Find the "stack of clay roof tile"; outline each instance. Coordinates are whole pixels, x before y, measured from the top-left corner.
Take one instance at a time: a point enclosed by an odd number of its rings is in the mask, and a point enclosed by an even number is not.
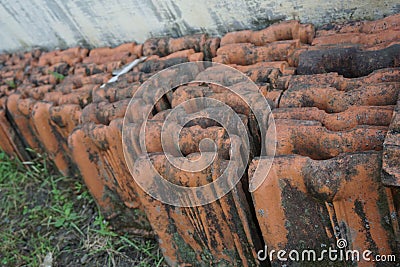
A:
[[[381,178],[382,150],[400,90],[400,68],[387,68],[375,72],[366,77],[349,79],[329,73],[311,76],[301,75],[291,77],[280,99],[278,108],[273,111],[276,127],[276,141],[270,138],[275,132],[267,132],[267,142],[275,142],[276,150],[271,150],[272,144],[267,145],[267,154],[272,155],[276,153],[272,168],[260,188],[253,193],[253,200],[264,239],[271,249],[294,249],[300,247],[325,249],[319,244],[335,244],[337,239],[346,239],[349,243],[349,247],[362,251],[370,249],[376,256],[397,253],[398,223],[395,214],[399,203],[392,199],[398,197],[397,189],[386,188],[385,185],[393,185]],[[398,159],[390,155],[387,161],[391,166],[400,164]],[[254,160],[253,164],[271,159],[266,157]],[[261,177],[253,176],[250,166],[250,175],[255,182]],[[392,148],[388,143],[388,151]],[[391,170],[391,174],[397,173]]]
[[[256,252],[266,243],[270,249],[321,249],[325,246],[334,246],[339,238],[347,239],[350,249],[369,250],[376,254],[393,254],[399,251],[400,232],[396,214],[400,211],[399,129],[400,55],[400,15],[394,15],[381,20],[327,26],[315,32],[314,25],[290,21],[275,24],[259,31],[242,31],[229,33],[221,38],[203,34],[174,38],[153,38],[140,45],[130,43],[114,48],[85,49],[81,48],[43,52],[37,50],[24,54],[0,55],[0,147],[9,154],[25,160],[32,156],[26,147],[46,153],[64,175],[81,175],[104,213],[119,229],[142,235],[156,235],[168,265],[175,266],[179,264],[235,266],[259,266]],[[182,126],[180,146],[185,158],[199,157],[199,143],[204,137],[213,139],[222,153],[213,165],[193,178],[167,163],[160,140],[160,128],[170,110],[186,100],[203,96],[214,98],[231,106],[245,124],[251,137],[249,171],[229,194],[210,204],[189,208],[172,207],[150,197],[134,181],[125,163],[122,145],[123,118],[131,97],[148,78],[163,69],[185,62],[202,60],[227,64],[241,71],[257,84],[261,93],[274,109],[269,119],[275,118],[277,140],[271,140],[272,130],[266,132],[267,156],[259,158],[262,138],[249,108],[233,95],[216,86],[197,84],[182,85],[158,102],[148,124],[147,149],[157,171],[175,183],[186,185],[204,184],[217,177],[226,167],[229,157],[230,141],[222,127],[209,120],[198,120]],[[254,176],[253,171],[258,162],[271,160],[272,145],[276,145],[276,157],[269,172],[259,188],[250,195],[247,187],[263,178]],[[229,76],[216,66],[200,72],[199,76],[224,81],[224,85],[241,88],[241,81]],[[113,71],[142,56],[147,56],[146,60],[114,82],[101,87],[110,77]],[[221,110],[196,107],[196,112],[223,114]],[[133,116],[138,122],[144,118],[139,109]],[[188,114],[181,114],[175,118],[177,126]]]

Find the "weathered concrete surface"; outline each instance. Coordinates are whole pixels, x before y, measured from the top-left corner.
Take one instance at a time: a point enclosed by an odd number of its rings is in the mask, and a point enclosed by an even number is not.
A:
[[[135,0],[129,1],[107,0],[90,0],[86,1],[72,0],[68,1],[56,0],[3,0],[0,4],[0,52],[25,49],[26,50],[34,46],[40,46],[49,48],[73,46],[79,44],[86,44],[92,46],[113,46],[128,41],[144,42],[146,38],[153,36],[179,36],[187,34],[206,32],[213,35],[219,35],[230,31],[249,28],[254,29],[264,27],[274,21],[285,19],[298,19],[302,22],[311,22],[318,26],[335,21],[365,19],[378,19],[384,16],[400,12],[400,5],[398,0],[369,0],[363,1],[361,6],[359,1],[331,0],[312,0],[296,1],[274,0],[270,1],[262,0],[213,0],[197,1],[175,0]]]

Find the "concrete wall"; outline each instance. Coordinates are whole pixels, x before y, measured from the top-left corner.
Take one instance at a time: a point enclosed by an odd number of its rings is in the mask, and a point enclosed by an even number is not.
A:
[[[26,50],[36,46],[51,48],[59,47],[63,48],[73,46],[78,44],[92,46],[112,46],[129,41],[143,42],[147,38],[153,36],[169,35],[176,36],[193,33],[206,32],[215,35],[238,29],[263,27],[274,21],[284,19],[299,19],[303,22],[312,22],[319,25],[335,21],[365,19],[374,19],[400,12],[400,0],[367,0],[361,1],[349,0],[288,0],[205,0],[201,1],[181,0],[54,0],[1,0],[0,7],[0,52],[19,50]]]

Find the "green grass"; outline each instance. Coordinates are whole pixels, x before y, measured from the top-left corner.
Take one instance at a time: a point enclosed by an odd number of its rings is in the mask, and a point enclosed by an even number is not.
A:
[[[64,75],[57,72],[51,71],[47,72],[52,75],[56,78],[57,81],[62,82],[60,81],[64,80],[65,76]]]
[[[33,162],[22,162],[10,158],[0,151],[0,266],[42,266],[46,257],[51,258],[52,266],[164,266],[163,258],[154,240],[130,237],[126,235],[120,235],[111,230],[108,223],[102,216],[87,189],[78,178],[63,177],[52,171],[52,167],[44,157],[39,154]]]
[[[10,81],[6,81],[7,86],[8,84],[9,89],[15,89],[17,87],[15,82],[13,81],[15,80],[8,80]]]

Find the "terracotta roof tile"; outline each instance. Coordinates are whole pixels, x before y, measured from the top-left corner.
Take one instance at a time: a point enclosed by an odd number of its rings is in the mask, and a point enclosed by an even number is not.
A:
[[[243,31],[228,33],[221,38],[202,34],[173,38],[151,38],[143,44],[127,43],[114,48],[105,47],[88,50],[80,47],[47,52],[37,51],[0,55],[0,148],[27,161],[31,155],[25,151],[25,146],[47,153],[64,175],[81,175],[102,211],[118,227],[158,235],[168,265],[195,264],[201,262],[205,243],[213,262],[223,261],[230,265],[257,264],[255,250],[261,248],[261,238],[271,249],[296,248],[303,239],[309,247],[319,247],[321,242],[334,244],[337,237],[346,238],[353,247],[395,254],[394,235],[397,228],[380,224],[391,216],[387,211],[400,212],[397,202],[400,196],[396,188],[385,189],[384,185],[399,186],[398,106],[400,85],[399,35],[400,29],[399,14],[378,21],[358,22],[327,26],[316,31],[313,25],[290,21],[279,23],[258,31]],[[185,157],[191,159],[199,158],[199,141],[205,137],[215,141],[222,154],[209,169],[194,177],[168,165],[160,139],[160,128],[173,108],[184,101],[203,96],[216,99],[230,106],[245,125],[250,138],[250,171],[229,194],[208,205],[190,208],[196,215],[188,215],[185,208],[173,208],[150,197],[133,182],[123,154],[121,133],[124,115],[133,93],[156,72],[178,64],[198,60],[226,63],[246,74],[259,87],[251,90],[243,83],[247,78],[228,74],[221,66],[206,68],[197,75],[196,80],[212,80],[246,93],[263,95],[269,102],[276,120],[277,140],[277,154],[267,178],[252,195],[242,188],[255,183],[259,177],[253,177],[255,165],[271,158],[260,157],[262,137],[257,122],[249,108],[238,96],[215,84],[190,83],[176,88],[155,104],[147,131],[149,155],[158,171],[172,181],[182,185],[207,183],[209,178],[214,179],[226,168],[231,140],[221,125],[207,118],[197,118],[182,126],[180,145]],[[112,77],[112,72],[143,55],[149,57],[113,83],[100,87]],[[189,107],[203,116],[214,114],[222,118],[227,115],[222,108],[205,108],[200,103]],[[140,108],[127,114],[132,123],[129,129],[132,133],[140,129],[143,113]],[[176,130],[190,112],[182,110],[173,116]],[[145,92],[137,102],[143,108],[153,92]],[[143,153],[135,138],[132,142],[132,152],[138,157]],[[369,220],[372,236],[367,235],[359,221]],[[182,253],[182,246],[193,252],[192,259]],[[161,74],[165,79],[176,73],[166,71]],[[269,127],[267,137],[273,134],[274,129]],[[256,232],[256,226],[261,228],[261,236]],[[269,116],[265,110],[265,125]],[[194,237],[186,238],[189,231]],[[174,234],[165,229],[175,229]],[[272,154],[270,146],[266,152]]]

